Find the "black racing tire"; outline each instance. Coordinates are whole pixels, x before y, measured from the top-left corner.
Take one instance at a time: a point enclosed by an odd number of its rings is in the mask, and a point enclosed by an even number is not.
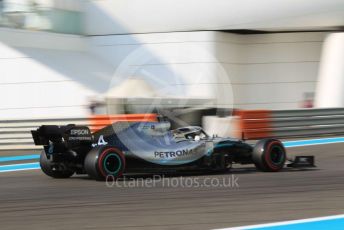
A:
[[[46,154],[44,150],[41,152],[40,159],[40,166],[42,171],[47,175],[53,178],[57,178],[59,179],[64,178],[68,178],[72,176],[75,172],[73,170],[66,168],[62,170],[53,170],[51,162],[48,159]]]
[[[84,163],[85,170],[90,177],[97,180],[105,180],[109,175],[111,180],[115,180],[122,176],[125,169],[125,157],[121,150],[113,146],[97,146],[90,151],[86,156]]]
[[[257,169],[261,171],[268,172],[278,172],[284,167],[286,159],[286,153],[285,149],[283,145],[280,140],[274,139],[265,139],[258,141],[253,150],[252,159]]]

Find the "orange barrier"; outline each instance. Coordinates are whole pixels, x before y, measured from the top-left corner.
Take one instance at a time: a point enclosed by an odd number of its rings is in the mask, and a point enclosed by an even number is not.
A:
[[[119,115],[93,115],[89,118],[90,122],[90,128],[92,132],[94,132],[106,126],[120,121],[133,122],[153,122],[157,121],[157,114],[121,114]]]
[[[269,137],[271,137],[271,111],[267,110],[237,110],[239,111],[235,111],[234,115],[238,117],[236,130],[235,134],[237,138],[250,139],[259,139]]]

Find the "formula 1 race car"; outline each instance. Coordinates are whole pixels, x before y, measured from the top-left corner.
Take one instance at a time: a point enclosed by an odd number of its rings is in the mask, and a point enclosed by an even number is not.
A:
[[[120,177],[125,173],[152,173],[157,172],[161,173],[185,170],[203,170],[226,171],[230,169],[234,163],[241,164],[254,164],[258,170],[270,172],[280,171],[285,165],[286,161],[290,161],[289,167],[305,167],[314,165],[314,156],[300,156],[287,160],[286,150],[280,140],[274,139],[266,139],[260,140],[254,145],[249,144],[242,140],[207,135],[201,127],[191,126],[170,130],[170,124],[167,120],[157,122],[117,122],[107,126],[93,133],[85,126],[68,125],[64,126],[44,125],[31,132],[35,143],[44,147],[40,157],[40,167],[45,174],[54,178],[67,178],[75,174],[87,174],[96,180],[103,180],[110,176],[114,178]]]

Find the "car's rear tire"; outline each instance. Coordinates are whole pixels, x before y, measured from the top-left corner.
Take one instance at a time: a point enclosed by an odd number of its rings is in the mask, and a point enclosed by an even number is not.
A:
[[[286,159],[286,153],[285,149],[283,145],[279,140],[275,139],[265,139],[258,141],[253,150],[252,159],[257,169],[261,171],[270,172],[276,172],[281,170],[284,166]]]
[[[72,176],[75,172],[73,170],[66,167],[62,167],[62,164],[60,168],[55,167],[51,167],[53,166],[50,160],[48,159],[46,154],[44,150],[41,152],[40,159],[40,166],[42,171],[47,175],[53,178],[68,178]]]
[[[121,177],[125,169],[125,158],[123,153],[118,148],[111,146],[99,146],[92,149],[86,156],[84,164],[85,170],[90,177],[99,180],[105,180],[108,176],[112,180]]]

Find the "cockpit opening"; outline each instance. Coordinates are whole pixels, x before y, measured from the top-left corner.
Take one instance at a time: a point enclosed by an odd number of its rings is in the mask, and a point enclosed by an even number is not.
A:
[[[185,127],[176,129],[171,131],[173,135],[173,138],[177,141],[190,140],[197,141],[208,138],[208,136],[201,127],[195,126],[191,126],[189,127]]]

